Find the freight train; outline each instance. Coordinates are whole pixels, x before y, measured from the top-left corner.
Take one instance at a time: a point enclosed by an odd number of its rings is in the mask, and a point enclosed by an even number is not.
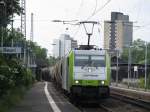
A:
[[[81,101],[97,102],[103,98],[105,98],[109,97],[109,92],[110,74],[111,70],[110,65],[110,58],[108,53],[106,50],[98,49],[74,49],[76,50],[71,50],[69,54],[56,63],[51,69],[51,78],[55,80],[55,81],[63,90],[69,94],[70,99],[72,102]]]

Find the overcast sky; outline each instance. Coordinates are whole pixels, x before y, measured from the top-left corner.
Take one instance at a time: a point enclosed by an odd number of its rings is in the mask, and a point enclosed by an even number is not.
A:
[[[110,20],[110,17],[111,11],[118,11],[123,13],[127,15],[129,15],[130,21],[134,21],[134,26],[133,38],[134,40],[138,38],[140,38],[146,41],[150,41],[150,0],[110,0],[110,2],[103,8],[102,8],[109,0],[26,0],[27,4],[27,36],[28,40],[30,36],[30,15],[32,11],[34,14],[34,39],[37,43],[43,47],[47,48],[51,54],[52,49],[52,45],[53,39],[58,38],[59,38],[60,34],[64,33],[68,33],[77,40],[79,44],[85,44],[87,43],[87,39],[85,33],[82,26],[78,26],[64,25],[61,23],[54,23],[50,21],[53,20],[57,19],[64,20],[85,20],[92,15],[95,10],[98,13],[89,19],[90,20],[100,21],[101,23],[101,27],[100,25],[95,27],[94,31],[95,33],[91,39],[91,43],[97,45],[101,47],[103,46],[103,21],[106,20]],[[65,32],[65,30],[68,26],[69,30]],[[97,10],[102,9],[101,12]],[[141,26],[142,27],[137,27],[137,26]],[[97,29],[99,28],[100,30]]]

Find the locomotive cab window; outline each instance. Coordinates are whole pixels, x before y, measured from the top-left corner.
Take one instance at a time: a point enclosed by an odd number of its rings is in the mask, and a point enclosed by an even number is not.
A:
[[[93,56],[89,55],[87,56],[77,55],[79,56],[75,56],[75,66],[80,66],[85,67],[83,66],[96,67],[104,67],[105,65],[105,60],[104,62],[105,58],[104,56],[97,55]]]

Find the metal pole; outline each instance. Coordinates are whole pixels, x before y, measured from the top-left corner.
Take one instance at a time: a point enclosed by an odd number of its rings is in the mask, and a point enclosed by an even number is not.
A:
[[[1,27],[1,30],[2,30],[2,36],[1,36],[1,47],[2,47],[2,49],[3,49],[3,33],[4,33],[3,26]],[[2,50],[3,51],[3,50]]]
[[[26,51],[27,55],[27,67],[29,67],[29,49],[27,44],[27,53]]]
[[[5,17],[1,20],[4,20],[2,22],[4,23],[1,23],[1,32],[2,30],[1,41],[2,53],[3,55],[3,49],[4,39],[4,35],[5,29],[4,31],[5,27],[4,29],[6,22],[6,4],[3,0],[3,3],[1,0],[0,5],[2,8],[2,16]]]
[[[138,75],[139,73],[138,72],[140,71],[137,71],[137,81],[139,77]],[[139,88],[138,82],[137,84],[137,88]]]
[[[33,18],[34,14],[32,12],[31,14],[31,28],[30,41],[34,42],[33,41],[34,35],[34,27],[33,22],[34,22]]]
[[[88,34],[88,47],[90,44],[90,38],[91,34]]]
[[[128,87],[129,89],[129,85],[130,73],[130,62],[131,58],[130,60],[131,56],[131,54],[130,47],[132,46],[129,46],[128,57]]]
[[[118,86],[118,50],[116,50],[117,56],[117,64],[116,77],[116,86]]]
[[[24,41],[24,54],[23,52],[24,57],[24,61],[25,67],[27,63],[26,62],[26,38]]]
[[[145,91],[147,88],[147,42],[145,42],[145,49],[146,47],[145,52]]]
[[[24,48],[24,63],[26,66],[26,48]]]

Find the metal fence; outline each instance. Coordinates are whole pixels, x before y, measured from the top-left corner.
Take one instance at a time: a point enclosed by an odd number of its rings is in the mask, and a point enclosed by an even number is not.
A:
[[[112,69],[111,76],[111,85],[116,86],[122,87],[125,88],[139,89],[142,90],[150,90],[150,65],[147,65],[147,69],[146,76],[145,75],[145,65],[141,65],[143,64],[135,66],[135,64],[132,64],[130,70],[128,68],[128,64],[124,64],[124,65],[123,67],[123,63],[121,67],[121,64],[119,67],[118,65],[118,70],[116,69]],[[116,66],[115,68],[117,68]],[[117,75],[118,73],[118,77]]]

